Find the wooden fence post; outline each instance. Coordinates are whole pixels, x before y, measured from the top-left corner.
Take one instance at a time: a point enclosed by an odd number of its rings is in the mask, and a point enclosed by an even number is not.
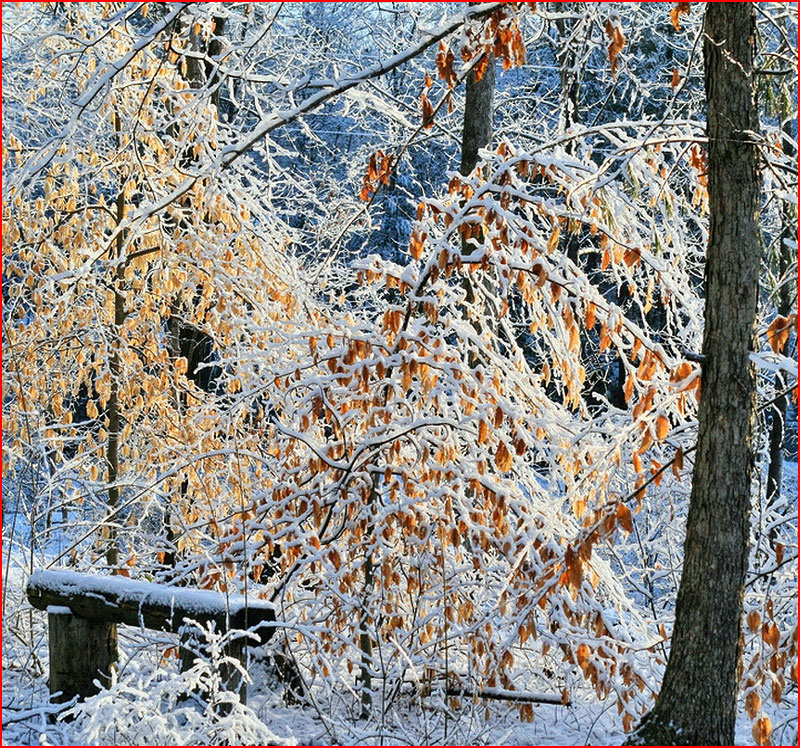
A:
[[[93,621],[72,615],[70,608],[51,605],[48,609],[49,647],[50,660],[49,669],[49,689],[54,701],[60,703],[68,701],[77,696],[81,699],[98,693],[101,687],[108,687],[111,682],[111,673],[118,661],[117,624],[100,621]]]
[[[85,698],[110,685],[112,671],[118,659],[117,640],[117,624],[179,633],[181,637],[181,664],[184,671],[193,665],[195,654],[206,658],[209,653],[201,630],[212,622],[217,632],[256,630],[263,644],[274,634],[275,611],[271,603],[238,595],[223,595],[212,591],[173,587],[116,576],[110,577],[63,570],[41,570],[31,574],[26,589],[28,600],[35,607],[49,613],[50,694],[60,693],[56,700],[63,703],[75,697]],[[220,672],[223,688],[239,694],[242,703],[246,703],[246,679],[233,664],[221,663]],[[246,665],[248,636],[243,633],[230,639],[223,653]],[[200,628],[183,622],[194,620]]]

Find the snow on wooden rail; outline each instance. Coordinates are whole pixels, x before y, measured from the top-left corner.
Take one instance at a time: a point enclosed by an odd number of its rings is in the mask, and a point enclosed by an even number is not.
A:
[[[89,620],[116,623],[175,632],[189,619],[200,623],[215,622],[218,631],[233,629],[248,629],[258,625],[262,642],[270,636],[275,627],[266,625],[275,621],[274,607],[269,602],[243,595],[224,595],[215,591],[173,587],[161,584],[133,580],[119,576],[103,576],[64,570],[42,570],[31,574],[26,590],[29,601],[36,608],[44,610],[51,606],[67,606],[73,615]]]
[[[214,621],[218,632],[246,629],[257,632],[263,644],[274,632],[275,615],[273,606],[265,601],[240,595],[227,596],[213,591],[182,588],[133,580],[120,576],[105,576],[62,570],[42,570],[31,575],[26,590],[28,599],[35,608],[48,611],[49,683],[52,700],[71,704],[75,698],[82,699],[97,693],[100,687],[109,687],[118,660],[117,623],[177,633],[188,620],[202,626]],[[240,670],[228,661],[220,664],[220,674],[227,689],[238,693],[242,703],[246,703],[246,682]],[[204,646],[184,630],[181,648],[181,664],[190,667],[195,657],[194,649]],[[231,639],[226,645],[226,656],[245,661],[246,639],[244,635]]]

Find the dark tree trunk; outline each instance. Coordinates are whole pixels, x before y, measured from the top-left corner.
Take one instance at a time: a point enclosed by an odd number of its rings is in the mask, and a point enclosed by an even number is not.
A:
[[[781,493],[784,456],[784,446],[786,414],[788,403],[788,394],[780,395],[787,387],[786,377],[779,371],[774,377],[774,387],[777,398],[770,409],[769,458],[766,492],[767,507],[771,507],[778,499]],[[796,237],[797,225],[797,216],[796,209],[786,204],[782,210],[782,231],[778,253],[777,277],[782,280],[786,277],[795,260],[792,242]],[[785,283],[778,291],[777,300],[777,311],[779,315],[788,316],[793,309],[792,283]],[[787,156],[795,156],[793,133],[788,113],[783,113],[786,118],[782,129],[786,137],[783,138],[784,150]],[[777,534],[777,530],[771,529],[769,541],[774,544]]]
[[[707,255],[703,387],[698,416],[699,430],[685,545],[683,570],[676,606],[676,618],[663,686],[653,711],[645,718],[630,743],[652,745],[732,745],[740,668],[744,581],[747,567],[751,477],[754,463],[753,438],[755,423],[755,377],[749,357],[753,341],[760,256],[758,213],[760,188],[757,147],[754,142],[758,121],[753,89],[754,13],[752,3],[709,3],[706,9],[704,51],[706,89],[708,106],[710,235]]]
[[[585,25],[583,21],[560,17],[555,20],[555,25],[558,35],[558,45],[556,55],[559,71],[561,99],[560,129],[564,132],[580,121],[579,104],[584,68],[580,60],[586,42],[575,39],[576,32],[583,32],[577,27]],[[583,11],[579,3],[550,3],[556,13],[578,13]],[[577,141],[570,141],[564,146],[567,153],[574,153]]]
[[[578,59],[580,51],[579,45],[572,38],[578,22],[563,18],[556,19],[555,24],[558,35],[558,47],[556,53],[559,71],[561,96],[560,129],[564,133],[579,122],[579,106],[582,72]],[[578,264],[581,238],[577,232],[566,231],[561,240],[563,250],[573,263]],[[575,3],[558,3],[558,10],[566,13],[576,11]],[[564,148],[567,153],[574,156],[578,140],[567,141]]]
[[[220,92],[222,84],[218,63],[213,60],[222,53],[225,34],[226,18],[213,15],[213,32],[209,40],[197,31],[193,21],[176,22],[176,35],[187,37],[188,49],[195,54],[183,56],[177,70],[199,97],[204,91],[208,91],[209,99],[219,117],[221,103]],[[213,341],[206,334],[186,322],[181,303],[173,301],[170,308],[171,315],[167,323],[168,330],[167,345],[172,361],[184,356],[187,361],[187,375],[199,388],[208,393],[212,391],[217,374],[211,367],[200,368],[213,362]],[[164,506],[162,523],[165,543],[163,563],[166,568],[174,569],[178,560],[177,543],[178,534],[173,527],[173,516],[177,511],[168,503]],[[187,393],[175,391],[174,396],[174,405],[180,420],[186,415]],[[187,169],[193,166],[196,159],[188,145],[180,157],[180,164]],[[188,495],[189,481],[186,477],[181,481],[179,492],[181,504],[185,504]],[[179,140],[180,134],[177,122],[170,125],[171,136]],[[190,200],[187,196],[181,200],[182,207],[188,207]],[[181,227],[189,228],[182,222]]]
[[[493,133],[493,100],[495,76],[494,68],[495,64],[494,57],[490,54],[486,68],[480,80],[476,80],[475,70],[468,75],[466,89],[460,172],[465,175],[470,174],[478,162],[478,150],[487,146],[491,141]]]
[[[472,172],[479,160],[478,151],[491,143],[493,132],[493,101],[495,77],[495,60],[493,55],[489,52],[487,64],[479,81],[474,70],[467,76],[462,140],[460,173],[466,176]],[[476,286],[468,273],[464,273],[462,282],[465,292],[465,302],[468,307],[474,305],[477,300]],[[462,238],[462,254],[469,255],[474,248],[467,239]],[[477,334],[481,335],[483,331],[482,324],[473,316],[471,323]],[[478,365],[479,359],[472,350],[469,354],[469,363],[472,368]],[[483,283],[488,283],[488,278],[484,277]],[[470,6],[480,3],[471,2]]]
[[[118,511],[120,500],[120,491],[118,483],[120,471],[119,456],[121,420],[119,398],[121,373],[120,348],[120,334],[126,317],[124,292],[125,278],[125,265],[122,259],[124,252],[124,234],[119,232],[116,242],[116,254],[120,261],[115,272],[114,287],[114,321],[112,330],[113,346],[109,367],[110,371],[110,390],[107,408],[108,434],[106,447],[108,520],[105,526],[108,534],[106,548],[106,561],[110,569],[117,569],[119,562],[119,551],[120,547],[117,530],[119,523]],[[124,219],[125,207],[124,189],[121,187],[117,197],[115,219],[118,227]],[[122,127],[119,114],[115,113],[114,125],[116,140],[120,140]]]

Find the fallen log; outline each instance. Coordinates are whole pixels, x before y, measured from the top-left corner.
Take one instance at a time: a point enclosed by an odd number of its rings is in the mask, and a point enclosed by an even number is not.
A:
[[[571,702],[565,694],[557,694],[539,693],[496,688],[487,688],[476,690],[466,687],[457,687],[451,686],[446,689],[446,695],[464,698],[476,698],[518,702],[525,703],[538,703],[569,706]]]

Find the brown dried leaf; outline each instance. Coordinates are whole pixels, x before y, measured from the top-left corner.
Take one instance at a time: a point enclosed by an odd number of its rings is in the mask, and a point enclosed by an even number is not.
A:
[[[629,533],[631,533],[633,529],[631,512],[624,503],[620,503],[617,508],[616,514],[617,522],[620,525]]]
[[[547,248],[548,252],[553,252],[558,246],[560,230],[557,224],[553,230],[549,239],[547,243]]]
[[[745,702],[745,709],[748,715],[752,719],[754,719],[758,713],[761,706],[761,697],[755,690],[751,690],[747,695]]]
[[[611,70],[612,76],[616,74],[618,57],[625,44],[625,38],[620,28],[613,25],[609,19],[605,24],[605,31],[609,38],[610,42],[608,50],[609,60],[611,64]]]
[[[772,349],[775,353],[782,353],[788,340],[792,325],[790,319],[782,316],[777,316],[767,329],[767,339]]]
[[[583,573],[582,562],[577,554],[569,547],[565,554],[565,558],[566,576],[568,583],[576,589],[580,589],[583,581]]]
[[[500,471],[504,473],[510,471],[513,464],[513,459],[504,442],[500,441],[497,449],[495,453],[495,464]]]
[[[770,718],[762,715],[754,724],[752,730],[752,734],[755,741],[758,745],[768,745],[770,741],[770,737],[772,729]]]
[[[577,647],[576,656],[577,663],[582,670],[586,670],[589,663],[591,652],[587,644],[582,643]]]
[[[780,631],[775,623],[765,623],[762,629],[762,639],[768,644],[777,650],[780,640]]]
[[[675,454],[672,464],[672,471],[676,478],[680,478],[680,472],[683,468],[684,464],[683,457],[683,451],[682,447],[679,447]]]
[[[691,8],[691,2],[679,2],[669,13],[672,23],[676,31],[680,31],[680,16],[689,13]]]
[[[433,126],[434,120],[434,110],[433,106],[424,92],[421,97],[422,113],[422,124],[425,129],[429,129]]]

